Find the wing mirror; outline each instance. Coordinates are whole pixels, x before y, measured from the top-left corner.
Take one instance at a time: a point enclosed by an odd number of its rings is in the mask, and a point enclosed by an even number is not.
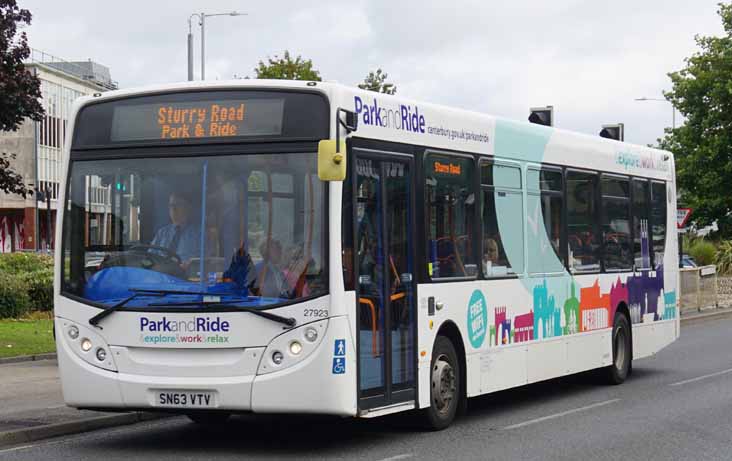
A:
[[[346,146],[345,141],[341,141],[340,135],[341,127],[345,128],[347,134],[357,130],[358,118],[355,112],[339,108],[336,113],[336,140],[320,140],[318,147],[318,175],[320,180],[327,181],[343,181],[346,176]]]

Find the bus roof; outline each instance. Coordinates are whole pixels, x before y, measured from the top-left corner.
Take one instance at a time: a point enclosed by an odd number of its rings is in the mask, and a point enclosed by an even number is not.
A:
[[[155,85],[111,91],[81,98],[77,102],[77,110],[89,103],[171,92],[206,90],[246,89],[251,88],[271,90],[306,90],[324,93],[331,101],[331,123],[335,123],[335,108],[339,107],[356,112],[359,118],[358,130],[354,136],[386,141],[419,145],[440,149],[486,154],[515,160],[542,163],[553,163],[578,167],[591,167],[606,171],[614,171],[673,180],[668,173],[673,171],[673,158],[671,153],[649,147],[627,143],[557,128],[538,125],[456,108],[412,100],[398,96],[372,92],[334,82],[241,79],[235,80],[205,82],[197,81]]]

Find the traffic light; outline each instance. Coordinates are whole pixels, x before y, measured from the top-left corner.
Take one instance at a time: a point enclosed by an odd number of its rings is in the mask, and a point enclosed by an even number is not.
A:
[[[612,139],[620,141],[624,141],[624,124],[622,123],[603,125],[599,135],[605,138]]]
[[[115,181],[115,189],[119,192],[127,192],[129,179],[127,177],[121,176]]]
[[[548,126],[553,126],[553,106],[550,105],[545,107],[533,108],[530,109],[530,114],[527,120],[532,123]]]

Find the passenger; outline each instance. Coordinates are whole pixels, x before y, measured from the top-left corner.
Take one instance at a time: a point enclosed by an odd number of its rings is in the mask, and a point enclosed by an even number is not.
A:
[[[282,247],[278,240],[270,238],[269,243],[266,239],[260,246],[260,252],[263,258],[262,262],[258,266],[257,287],[262,297],[283,298],[290,298],[290,293],[284,272],[282,266]]]
[[[283,271],[287,284],[287,286],[291,294],[291,298],[310,296],[310,290],[305,279],[308,262],[306,260],[301,246],[294,244],[285,252],[284,263],[287,267]]]
[[[498,246],[496,240],[492,238],[485,238],[483,241],[483,254],[482,261],[484,273],[490,275],[492,271],[492,267],[498,265],[499,261],[499,255]]]
[[[168,249],[171,252],[179,256],[184,266],[190,263],[191,258],[198,256],[200,245],[200,234],[199,230],[191,220],[191,200],[180,192],[174,192],[169,195],[168,206],[169,216],[171,223],[159,229],[152,240],[151,245]]]
[[[230,264],[228,268],[223,274],[223,278],[224,282],[229,282],[233,283],[237,290],[246,295],[260,295],[255,286],[257,282],[257,272],[249,253],[247,252],[245,243],[243,241],[232,256]]]

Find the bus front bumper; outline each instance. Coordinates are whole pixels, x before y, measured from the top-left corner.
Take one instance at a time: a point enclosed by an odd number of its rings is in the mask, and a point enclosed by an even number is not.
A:
[[[355,416],[357,412],[355,351],[345,316],[327,319],[322,338],[309,354],[289,365],[287,356],[280,367],[274,367],[271,358],[274,351],[284,349],[288,342],[287,333],[275,339],[266,347],[239,349],[166,350],[156,349],[144,351],[112,346],[110,350],[119,371],[111,371],[95,366],[80,358],[65,340],[57,341],[59,368],[64,398],[68,406],[91,409],[145,409],[184,413],[203,410],[212,411],[279,413],[310,413]],[[334,345],[345,339],[346,348],[341,367],[334,368],[336,361]],[[207,360],[211,374],[202,376],[204,368],[181,366],[188,361]],[[240,354],[240,359],[223,358],[227,355]]]

